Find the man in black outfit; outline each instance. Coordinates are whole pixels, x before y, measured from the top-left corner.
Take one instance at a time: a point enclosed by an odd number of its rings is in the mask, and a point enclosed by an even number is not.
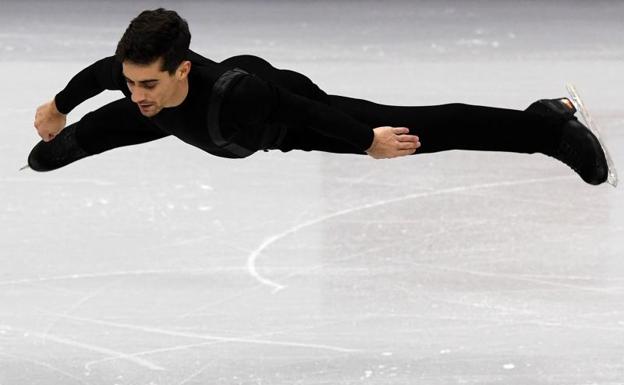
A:
[[[605,156],[596,137],[574,117],[575,109],[568,99],[539,100],[524,111],[454,103],[434,106],[390,106],[338,95],[328,95],[304,75],[286,69],[277,69],[261,58],[249,55],[234,56],[218,64],[189,50],[191,36],[186,21],[175,12],[160,8],[153,11],[144,11],[132,21],[118,44],[115,55],[98,61],[78,73],[55,98],[37,109],[34,125],[42,139],[32,150],[28,159],[29,167],[38,171],[53,170],[85,157],[118,147],[137,144],[172,135],[213,155],[231,158],[244,158],[259,150],[279,149],[284,152],[295,149],[307,151],[315,150],[336,153],[366,154],[378,159],[456,149],[534,153],[538,152],[558,159],[570,166],[589,184],[601,184],[607,180],[607,165]],[[66,116],[75,106],[105,89],[120,90],[125,96],[83,116],[79,121],[66,127]]]

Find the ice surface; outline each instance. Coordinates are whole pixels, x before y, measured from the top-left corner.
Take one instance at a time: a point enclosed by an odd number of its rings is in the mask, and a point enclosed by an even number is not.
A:
[[[237,161],[212,157],[173,138],[106,152],[50,173],[17,171],[38,139],[32,124],[36,107],[56,94],[78,70],[111,53],[128,22],[142,10],[160,5],[174,8],[191,23],[193,49],[217,61],[246,52],[264,57],[275,66],[303,72],[328,93],[353,96],[387,104],[418,105],[460,102],[522,109],[538,98],[566,96],[565,82],[576,83],[605,135],[616,165],[624,165],[624,109],[621,99],[624,52],[624,4],[620,2],[250,2],[133,2],[3,1],[0,7],[0,75],[3,129],[0,169],[0,384],[23,384],[622,384],[624,378],[624,202],[622,188],[588,186],[566,166],[542,155],[455,151],[382,161],[353,155],[268,152]],[[70,123],[120,93],[104,93],[78,107],[69,117]]]

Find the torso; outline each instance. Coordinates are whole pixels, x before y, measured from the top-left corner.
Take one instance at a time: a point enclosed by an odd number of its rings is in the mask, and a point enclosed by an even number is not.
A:
[[[252,73],[263,79],[307,97],[314,98],[325,102],[326,94],[312,83],[305,76],[292,71],[287,71],[276,69],[263,59],[250,55],[241,55],[228,58],[219,64],[192,52],[189,58],[192,64],[188,77],[189,90],[186,99],[177,107],[163,108],[158,114],[151,118],[152,122],[165,132],[175,136],[185,142],[217,156],[232,158],[240,157],[214,144],[208,129],[207,114],[214,85],[218,78],[232,68],[240,68],[247,72]],[[232,124],[227,118],[229,114],[224,111],[224,117],[220,120],[219,125],[224,137],[235,137],[237,142],[243,146],[253,151],[261,149],[262,137],[277,137],[277,132],[285,128],[267,124],[262,126],[247,127],[245,132],[238,132],[240,128]],[[224,105],[223,109],[229,111],[236,106]]]

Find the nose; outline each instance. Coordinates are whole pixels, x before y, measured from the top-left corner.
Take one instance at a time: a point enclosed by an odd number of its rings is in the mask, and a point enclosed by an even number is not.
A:
[[[135,103],[139,103],[143,101],[145,98],[145,94],[135,88],[132,92],[131,96],[131,100]]]

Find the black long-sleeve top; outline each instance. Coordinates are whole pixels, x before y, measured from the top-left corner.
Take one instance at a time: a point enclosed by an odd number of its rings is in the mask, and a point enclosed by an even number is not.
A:
[[[290,136],[309,130],[347,142],[364,151],[371,146],[374,134],[372,128],[329,105],[327,94],[305,76],[294,71],[277,69],[261,58],[249,55],[234,56],[218,64],[190,50],[187,59],[192,63],[189,75],[189,93],[180,106],[163,109],[150,119],[158,129],[217,156],[230,157],[241,157],[232,154],[220,145],[215,144],[214,137],[209,134],[207,113],[210,108],[215,108],[213,95],[215,82],[236,66],[247,72],[229,84],[223,92],[218,114],[218,128],[227,140],[250,150],[249,154],[261,149],[274,148],[285,150],[292,149],[280,147],[280,141],[288,131]],[[122,72],[122,65],[112,56],[100,60],[79,72],[54,99],[59,112],[66,114],[83,101],[98,94],[104,90],[119,90],[127,97],[131,96]]]

